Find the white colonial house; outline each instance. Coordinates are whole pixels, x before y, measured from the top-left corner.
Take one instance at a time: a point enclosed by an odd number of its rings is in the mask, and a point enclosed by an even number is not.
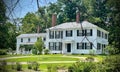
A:
[[[87,21],[85,21],[79,22],[79,14],[76,15],[76,22],[68,22],[57,25],[55,25],[56,23],[56,15],[53,14],[52,19],[52,27],[47,29],[46,28],[46,33],[40,34],[42,33],[38,34],[21,34],[21,35],[17,37],[17,48],[16,50],[19,55],[20,51],[20,45],[24,44],[31,45],[29,44],[34,44],[36,41],[38,37],[42,37],[46,48],[50,50],[50,53],[54,53],[71,54],[88,54],[92,51],[94,51],[95,54],[102,54],[106,45],[108,45],[108,34],[109,32],[91,23]],[[22,51],[24,51],[23,54],[25,54],[25,50]],[[46,40],[45,42],[44,40],[45,38]]]
[[[44,42],[45,46],[46,44],[46,33],[36,33],[34,34],[22,34],[17,37],[17,41],[16,45],[17,49],[16,47],[16,53],[19,54],[31,54],[32,53],[32,49],[30,49],[28,50],[21,46],[26,45],[32,45],[36,42],[39,37],[41,37]]]
[[[89,21],[84,21],[81,23],[73,22],[69,22],[63,23],[59,25],[52,27],[46,30],[46,48],[49,48],[50,52],[53,53],[60,53],[64,54],[68,53],[73,54],[89,54],[91,50],[94,50],[96,54],[101,54],[106,45],[108,45],[108,32],[105,30],[93,24],[88,22]]]

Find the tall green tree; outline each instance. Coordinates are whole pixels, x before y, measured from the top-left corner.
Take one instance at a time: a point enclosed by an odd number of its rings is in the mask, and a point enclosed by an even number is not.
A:
[[[108,25],[109,23],[109,32],[110,30],[109,39],[109,43],[114,45],[115,47],[119,49],[119,54],[120,52],[120,0],[113,0],[115,1],[111,0],[108,0],[107,2],[107,6],[110,11],[109,11],[108,15],[109,19],[107,20],[109,20]]]
[[[6,10],[5,5],[3,1],[4,0],[0,0],[0,49],[7,48],[7,44],[8,36],[8,29],[6,23],[6,14],[5,16]]]
[[[44,46],[44,42],[43,42],[41,37],[39,38],[38,38],[37,42],[35,42],[34,46],[38,52],[38,54],[42,54],[42,51]]]

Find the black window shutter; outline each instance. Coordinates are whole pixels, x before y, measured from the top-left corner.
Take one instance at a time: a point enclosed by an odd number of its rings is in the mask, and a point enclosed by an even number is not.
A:
[[[54,37],[54,30],[53,32],[53,39]]]
[[[72,29],[71,31],[71,37],[72,35]]]
[[[90,36],[92,36],[92,32],[93,32],[91,28],[90,32]]]
[[[51,51],[50,46],[50,41],[49,44],[49,48]]]
[[[49,38],[51,38],[51,32],[49,30]]]
[[[86,29],[84,33],[86,37],[87,34],[87,30]]]
[[[82,32],[82,36],[86,35],[85,34],[83,29]]]
[[[63,38],[63,31],[61,31],[61,38]]]
[[[67,30],[66,32],[66,37],[67,35]]]
[[[82,43],[82,49],[84,49],[84,43]]]
[[[77,49],[79,49],[78,46],[79,43],[77,43]]]
[[[77,36],[79,36],[79,30],[77,30]]]
[[[92,49],[92,45],[94,44],[90,43],[90,49]]]

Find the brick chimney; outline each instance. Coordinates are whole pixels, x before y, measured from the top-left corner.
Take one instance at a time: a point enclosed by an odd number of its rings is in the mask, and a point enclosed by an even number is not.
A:
[[[80,15],[79,10],[76,14],[76,22],[79,23],[80,21],[79,22],[80,18]]]
[[[57,20],[56,14],[52,14],[52,27],[56,25],[56,18]]]

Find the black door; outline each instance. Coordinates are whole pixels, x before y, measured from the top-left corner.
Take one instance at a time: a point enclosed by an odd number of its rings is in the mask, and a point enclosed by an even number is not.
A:
[[[69,44],[71,43],[67,44],[67,52],[71,52],[71,44]]]

